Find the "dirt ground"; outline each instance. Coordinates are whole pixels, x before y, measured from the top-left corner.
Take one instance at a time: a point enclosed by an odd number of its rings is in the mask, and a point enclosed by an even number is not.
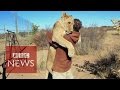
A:
[[[44,63],[42,66],[42,62],[47,62],[46,61],[47,59],[47,55],[48,51],[46,50],[38,50],[37,53],[37,73],[10,73],[7,78],[8,79],[46,79],[47,77],[48,72],[47,71],[45,65],[46,67],[46,63]],[[79,71],[78,73],[78,71],[74,65],[76,64],[83,65],[86,60],[92,62],[92,63],[96,60],[97,56],[96,58],[97,52],[96,55],[78,55],[74,56],[72,60],[73,60],[72,69],[73,74],[75,79],[99,79],[99,78],[87,71]],[[115,33],[110,31],[109,30],[108,34],[107,34],[103,44],[104,44],[105,49],[108,48],[106,52],[108,52],[108,50],[115,47],[120,45],[119,36],[113,35],[111,35]],[[4,59],[4,45],[3,41],[4,40],[0,41],[1,45],[0,50],[0,65],[2,64]],[[2,75],[1,73],[2,71],[2,67],[0,66],[0,75],[0,79],[2,79]],[[102,54],[104,54],[106,53],[102,51],[101,55]]]
[[[47,59],[47,55],[48,51],[46,50],[40,50],[38,51],[37,52],[37,73],[10,73],[9,76],[7,72],[6,76],[7,74],[8,76],[7,79],[46,79],[47,77],[48,72],[47,71],[45,67],[45,65],[43,65],[42,69],[40,66],[42,61],[46,61]],[[75,56],[73,59],[72,71],[74,75],[75,79],[96,79],[96,76],[93,75],[86,71],[87,72],[81,72],[83,71],[80,72],[79,73],[74,65],[75,64],[83,65],[85,60],[87,60],[89,57],[90,62],[94,62],[94,58],[95,60],[94,56],[90,56],[84,55],[86,56]],[[0,78],[2,78],[2,75],[0,75]],[[2,67],[1,70],[2,72]]]
[[[47,58],[47,56],[48,50],[37,50],[37,73],[7,73],[6,75],[8,80],[9,79],[46,79],[47,77],[48,71],[46,69],[46,63],[43,64],[45,65],[42,65],[42,61],[43,62],[46,62]],[[91,78],[89,79],[94,78],[95,78],[95,76],[90,74],[90,73],[86,71],[87,72],[78,72],[75,66],[73,66],[73,65],[77,63],[81,65],[83,65],[84,61],[89,59],[89,61],[90,59],[92,63],[94,59],[94,56],[90,56],[86,55],[84,56],[75,56],[73,59],[73,61],[72,69],[75,79],[86,79]],[[0,79],[2,79],[2,75],[1,73],[3,72],[1,64],[3,63],[4,59],[5,44],[5,40],[1,39],[3,40],[0,40],[1,45],[0,50]]]

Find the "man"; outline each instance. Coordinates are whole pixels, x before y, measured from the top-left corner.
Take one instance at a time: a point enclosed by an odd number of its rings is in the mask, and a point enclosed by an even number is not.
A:
[[[56,53],[52,69],[53,73],[52,76],[49,72],[48,79],[52,78],[55,79],[72,79],[74,78],[71,72],[72,57],[69,57],[68,54],[68,49],[64,47],[61,46],[55,42],[53,42],[50,40],[47,41],[51,44],[49,45],[54,46],[52,47],[56,48]],[[74,29],[74,31],[70,34],[64,36],[65,39],[69,41],[73,44],[73,46],[76,44],[79,39],[79,34],[80,36],[79,30],[81,29],[82,25],[81,21],[78,19],[74,19],[74,23],[75,23],[73,27]],[[52,37],[52,34],[49,33],[48,37],[51,35]]]

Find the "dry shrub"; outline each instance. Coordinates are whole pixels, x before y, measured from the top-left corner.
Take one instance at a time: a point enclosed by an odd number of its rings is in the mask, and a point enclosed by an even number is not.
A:
[[[102,29],[95,27],[97,28],[85,28],[81,29],[81,43],[77,44],[75,48],[76,48],[77,52],[77,54],[84,55],[90,54],[91,53],[95,51],[96,50],[98,50],[102,48],[102,41],[104,38],[105,32],[107,31],[101,30]]]
[[[4,39],[5,38],[5,34],[0,34],[0,39]]]
[[[85,68],[87,65],[91,67],[88,68],[93,68],[93,70],[91,70],[93,74],[95,74],[101,77],[102,78],[106,78],[110,79],[115,78],[115,79],[119,78],[120,80],[120,76],[118,71],[120,68],[120,62],[118,58],[117,54],[111,53],[109,57],[107,59],[106,57],[102,58],[94,64],[90,64],[90,63],[84,65]]]
[[[48,44],[46,36],[46,30],[42,30],[38,32],[33,36],[33,43],[35,43],[38,47],[43,48],[47,48],[48,46]]]
[[[79,51],[78,55],[79,54],[90,54],[93,50],[94,54],[93,55],[97,58],[94,63],[91,63],[88,58],[87,62],[86,60],[83,66],[79,66],[79,64],[74,65],[79,68],[79,72],[81,70],[89,71],[90,73],[95,75],[103,79],[120,79],[120,46],[119,37],[120,39],[119,35],[113,35],[114,32],[112,31],[108,31],[106,34],[106,31],[102,30],[100,29],[102,28],[91,29],[86,28],[85,30],[85,28],[81,30],[82,38],[81,47],[79,46],[77,47]],[[105,39],[104,37],[105,35]]]
[[[95,61],[97,62],[91,63],[89,61],[85,61],[84,65],[83,66],[75,65],[80,68],[78,69],[82,69],[81,68],[88,71],[92,74],[96,75],[101,78],[104,79],[120,79],[120,71],[119,73],[120,69],[120,61],[117,54],[113,53],[114,52],[109,52],[107,56],[106,57],[98,58],[100,59]]]
[[[19,32],[19,35],[22,37],[26,37],[28,34],[28,32]]]

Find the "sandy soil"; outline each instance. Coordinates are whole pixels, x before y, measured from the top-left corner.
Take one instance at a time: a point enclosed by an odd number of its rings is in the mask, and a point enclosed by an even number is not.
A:
[[[37,73],[14,73],[16,74],[10,73],[9,76],[8,75],[7,79],[46,79],[47,75],[47,71],[45,67],[45,62],[42,68],[41,67],[41,63],[46,61],[47,59],[47,55],[48,51],[46,50],[38,50],[37,53]],[[74,75],[75,79],[97,79],[95,78],[99,79],[99,78],[92,74],[89,73],[91,72],[85,71],[84,72],[82,71],[78,72],[75,66],[74,65],[76,64],[83,65],[85,61],[85,60],[89,61],[93,63],[96,59],[96,56],[94,55],[77,55],[79,56],[75,55],[77,56],[73,57],[72,71]],[[111,34],[108,34],[108,36],[106,36],[106,38],[104,42],[105,42],[104,44],[105,48],[107,47],[108,49],[112,48],[114,46],[118,46],[120,45],[119,38],[118,36],[114,36],[113,38],[113,35],[111,33],[112,32],[108,32]],[[1,65],[1,63],[2,63],[4,59],[3,59],[4,57],[2,53],[3,50],[2,49],[4,48],[0,47],[1,48],[0,50],[0,65]],[[0,73],[1,73],[2,71],[2,67],[0,66]],[[0,79],[1,77],[2,79],[2,75],[0,74]],[[4,46],[3,44],[2,46]],[[116,42],[118,43],[115,43]],[[109,48],[108,47],[109,45]]]
[[[44,66],[41,70],[40,66],[42,61],[46,61],[47,59],[47,55],[48,51],[46,50],[39,50],[37,53],[37,73],[10,73],[9,75],[7,74],[8,75],[7,79],[46,79],[47,77],[47,73],[48,73],[45,67],[45,64]],[[93,75],[86,71],[84,73],[83,71],[79,72],[77,70],[75,66],[73,65],[76,64],[83,65],[85,60],[89,60],[90,62],[94,62],[95,58],[96,57],[92,56],[88,55],[90,56],[86,55],[84,56],[76,56],[73,58],[73,62],[72,69],[75,79],[94,79],[97,77]],[[0,77],[1,78],[2,78],[1,74]],[[1,70],[2,72],[2,67]]]

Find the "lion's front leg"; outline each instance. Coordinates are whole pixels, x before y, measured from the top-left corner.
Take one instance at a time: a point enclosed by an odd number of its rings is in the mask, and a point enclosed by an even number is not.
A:
[[[58,43],[58,44],[64,47],[68,48],[68,53],[69,57],[73,57],[75,55],[75,51],[74,47],[71,42],[67,41],[69,40],[64,39],[64,37],[60,36],[55,36],[51,39],[54,39],[52,40]]]
[[[47,64],[47,69],[52,75],[52,69],[55,57],[56,51],[53,47],[50,46],[48,51]]]

